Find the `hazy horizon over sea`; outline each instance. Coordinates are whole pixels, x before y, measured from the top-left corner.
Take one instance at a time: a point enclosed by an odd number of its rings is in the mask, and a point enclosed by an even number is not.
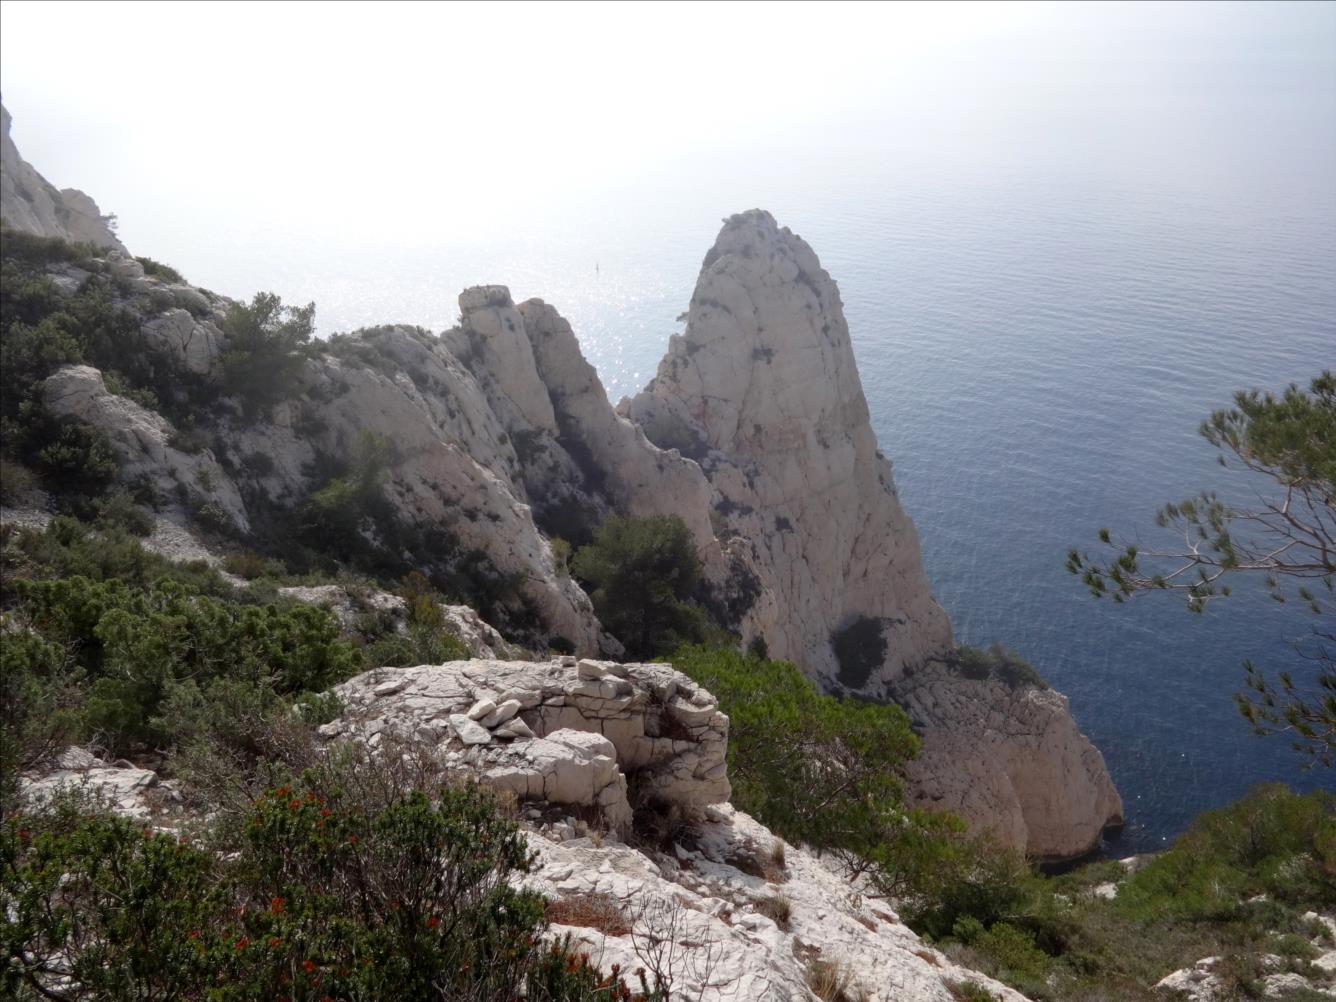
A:
[[[929,581],[964,644],[1002,643],[1034,664],[1069,700],[1078,723],[1102,751],[1125,801],[1128,827],[1109,847],[1117,853],[1153,849],[1184,829],[1193,814],[1235,800],[1257,781],[1282,780],[1304,789],[1336,786],[1332,770],[1305,771],[1283,737],[1255,738],[1232,704],[1247,660],[1278,667],[1293,659],[1289,640],[1310,628],[1304,615],[1247,586],[1195,617],[1170,595],[1145,596],[1123,607],[1093,600],[1063,566],[1068,547],[1095,549],[1100,526],[1152,544],[1156,508],[1210,487],[1246,504],[1266,487],[1223,471],[1196,428],[1239,389],[1279,390],[1336,366],[1336,132],[1277,117],[1239,97],[1243,126],[1219,113],[1201,137],[1116,137],[1063,124],[1026,141],[912,145],[816,135],[807,151],[771,150],[689,163],[667,151],[661,168],[560,199],[532,216],[498,205],[496,229],[484,235],[429,232],[412,241],[357,232],[315,240],[279,226],[197,242],[184,232],[177,246],[130,246],[181,268],[191,280],[235,297],[272,289],[291,304],[315,300],[321,334],[384,323],[414,323],[439,331],[455,323],[457,293],[470,284],[506,283],[517,300],[541,296],[568,318],[613,401],[645,385],[676,330],[721,217],[759,205],[806,239],[839,285],[875,432],[891,461],[902,504],[917,525]]]

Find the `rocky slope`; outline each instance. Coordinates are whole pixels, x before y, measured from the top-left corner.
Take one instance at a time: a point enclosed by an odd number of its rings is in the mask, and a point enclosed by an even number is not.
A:
[[[727,805],[729,786],[724,765],[727,723],[709,694],[667,665],[627,665],[562,658],[548,663],[476,660],[371,672],[347,681],[337,689],[348,707],[343,717],[320,730],[331,743],[353,739],[388,748],[391,741],[418,742],[438,751],[452,770],[513,794],[536,863],[525,882],[552,900],[553,935],[569,934],[603,971],[658,967],[668,975],[673,999],[743,1002],[812,998],[821,979],[866,1002],[952,1002],[954,985],[973,983],[1004,1002],[1024,1002],[1024,995],[948,959],[906,927],[887,903],[861,896],[836,869],[798,847],[786,846],[763,826]],[[38,797],[72,784],[102,795],[113,808],[168,831],[190,827],[174,785],[127,763],[110,764],[71,748],[54,770],[28,780],[28,794]],[[667,848],[651,845],[635,829],[629,791],[637,806],[650,803],[685,818]]]
[[[913,525],[897,501],[889,463],[876,448],[836,285],[804,242],[761,211],[728,219],[705,261],[681,337],[675,337],[653,383],[615,412],[566,320],[539,299],[516,304],[502,285],[464,290],[458,326],[437,335],[411,327],[381,327],[336,339],[309,357],[284,401],[254,417],[225,395],[192,413],[188,429],[109,389],[103,374],[86,366],[67,366],[46,380],[42,399],[52,416],[84,418],[103,430],[120,460],[122,481],[155,496],[161,511],[182,522],[207,513],[214,525],[244,536],[288,531],[274,520],[325,487],[362,442],[376,442],[386,463],[384,495],[397,521],[417,533],[395,556],[481,575],[494,592],[488,615],[512,638],[596,657],[621,653],[552,548],[554,537],[580,544],[608,514],[678,514],[689,527],[704,565],[712,609],[746,640],[764,639],[772,656],[793,660],[826,689],[904,701],[924,736],[925,755],[916,766],[920,795],[1040,857],[1069,856],[1089,849],[1122,811],[1099,754],[1079,732],[1057,694],[1002,692],[951,672],[952,627],[927,586]],[[227,342],[228,299],[147,273],[138,262],[113,249],[98,261],[47,266],[50,281],[70,294],[92,278],[110,281],[116,306],[135,316],[139,337],[126,351],[151,352],[176,374],[174,386],[214,387]],[[15,152],[6,154],[6,183],[33,185]],[[41,218],[15,212],[6,223],[41,235],[49,231]],[[915,672],[932,687],[904,685]]]
[[[0,106],[0,220],[16,229],[40,235],[87,243],[103,248],[125,250],[91,197],[76,189],[59,190],[48,182],[30,165],[22,159],[10,134],[12,121],[9,111]]]

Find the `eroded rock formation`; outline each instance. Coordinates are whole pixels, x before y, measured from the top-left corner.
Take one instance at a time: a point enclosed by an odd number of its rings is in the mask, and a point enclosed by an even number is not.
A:
[[[608,827],[625,832],[632,818],[628,776],[640,801],[696,806],[727,801],[730,790],[726,774],[727,721],[710,694],[667,664],[629,664],[565,657],[549,663],[478,660],[369,672],[335,688],[347,708],[343,718],[319,729],[325,738],[356,737],[376,748],[387,735],[433,742],[448,749],[448,764],[520,799],[597,809]]]
[[[728,534],[740,540],[759,585],[758,599],[742,618],[744,637],[762,636],[773,656],[794,661],[828,688],[882,694],[887,680],[952,648],[950,620],[933,598],[921,564],[916,531],[897,501],[889,461],[877,450],[837,288],[808,245],[761,210],[729,218],[707,256],[688,310],[685,333],[674,337],[652,383],[622,407],[658,445],[677,448],[696,459],[715,492],[714,509],[725,520]],[[859,656],[837,656],[838,639],[848,630],[862,630]]]
[[[21,157],[10,135],[12,120],[9,112],[0,105],[0,219],[16,230],[124,251],[124,247],[112,232],[105,217],[91,197],[76,189],[58,190]]]
[[[1101,754],[1077,727],[1062,693],[1028,684],[1010,685],[996,678],[969,679],[946,663],[936,662],[897,682],[891,694],[910,714],[922,734],[921,752],[908,766],[910,798],[924,806],[949,810],[970,821],[975,830],[990,832],[1002,841],[1041,859],[1063,859],[1081,856],[1097,847],[1105,827],[1123,822],[1122,801],[1108,774]]]

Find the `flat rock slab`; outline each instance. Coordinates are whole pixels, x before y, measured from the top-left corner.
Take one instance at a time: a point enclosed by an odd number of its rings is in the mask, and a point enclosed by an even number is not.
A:
[[[449,719],[450,723],[455,732],[465,745],[485,745],[491,741],[491,733],[485,727],[463,714],[450,714]]]

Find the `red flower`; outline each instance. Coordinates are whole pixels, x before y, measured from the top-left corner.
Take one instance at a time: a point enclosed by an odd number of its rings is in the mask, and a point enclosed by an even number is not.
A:
[[[303,968],[306,973],[310,974],[316,970],[316,964],[310,959],[303,960]]]
[[[357,844],[359,840],[357,834],[350,834],[347,839],[350,844]]]
[[[276,948],[281,946],[282,942],[280,938],[276,937],[270,937],[268,941],[268,945],[272,948]]]
[[[281,897],[271,897],[270,909],[271,913],[275,915],[282,914],[285,906],[285,899]]]
[[[249,944],[249,940],[247,937],[243,936],[236,942],[235,949],[239,952],[247,948]]]
[[[326,818],[331,817],[333,812],[327,808],[322,808],[319,813],[321,817]]]
[[[188,932],[188,938],[196,939],[200,937],[200,931],[193,929]]]
[[[438,927],[440,923],[440,919],[439,916],[433,915],[427,920],[427,927],[430,929],[434,929]]]
[[[298,810],[301,806],[301,801],[296,799],[290,800],[288,806],[290,810]]]

